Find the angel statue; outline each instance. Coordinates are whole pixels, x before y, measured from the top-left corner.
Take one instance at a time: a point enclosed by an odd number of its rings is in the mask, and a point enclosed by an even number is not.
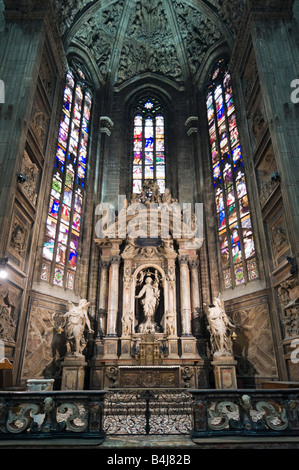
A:
[[[84,333],[85,326],[87,325],[89,333],[93,333],[90,322],[87,312],[90,304],[86,299],[81,299],[77,307],[71,302],[69,302],[69,310],[64,314],[65,321],[62,326],[64,327],[67,341],[68,354],[70,354],[78,356],[82,355],[82,352],[85,346]]]
[[[214,301],[214,305],[209,307],[205,303],[204,306],[205,310],[209,324],[208,328],[210,332],[211,336],[211,341],[213,348],[215,354],[219,356],[225,356],[232,355],[232,340],[235,336],[234,329],[235,331],[235,326],[230,320],[226,314],[224,308],[224,303],[221,299],[220,294]]]
[[[157,326],[154,320],[154,316],[159,303],[160,297],[159,280],[157,270],[155,272],[155,280],[148,276],[146,278],[143,286],[139,294],[134,298],[140,298],[145,297],[141,301],[143,308],[145,320],[139,327],[139,332],[144,333],[155,333]]]

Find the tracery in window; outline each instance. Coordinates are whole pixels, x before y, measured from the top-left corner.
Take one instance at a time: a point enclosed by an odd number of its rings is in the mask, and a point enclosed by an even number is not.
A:
[[[154,181],[157,181],[161,195],[165,193],[165,119],[162,104],[155,98],[151,97],[147,97],[140,100],[134,108],[133,145],[133,193],[141,194],[143,184],[149,184]]]
[[[41,279],[57,286],[73,289],[77,265],[77,261],[85,187],[92,102],[92,93],[87,83],[85,74],[82,69],[77,66],[67,73],[59,131],[48,213],[47,217],[45,238],[43,248],[43,257]]]
[[[214,189],[217,215],[221,262],[223,273],[224,288],[230,288],[243,284],[258,278],[255,246],[248,197],[246,181],[243,165],[243,156],[240,144],[232,89],[231,76],[225,61],[221,59],[218,63],[212,76],[206,99]]]

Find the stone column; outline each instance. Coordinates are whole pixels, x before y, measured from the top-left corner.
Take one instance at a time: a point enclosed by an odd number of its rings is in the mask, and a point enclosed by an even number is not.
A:
[[[117,337],[117,319],[119,299],[119,274],[120,256],[112,256],[111,263],[109,279],[109,286],[108,305],[107,328],[107,336]]]
[[[107,320],[108,298],[108,274],[109,262],[105,261],[101,261],[100,264],[101,271],[100,274],[100,284],[98,314],[98,325],[97,336],[102,336],[106,334],[107,330]]]
[[[182,358],[190,359],[194,359],[199,357],[197,350],[196,339],[192,334],[191,321],[191,303],[190,286],[189,265],[188,267],[189,255],[180,255],[178,259],[180,268],[180,282],[181,324],[181,342]]]
[[[188,256],[179,256],[178,260],[180,268],[180,295],[181,327],[181,332],[182,336],[192,336],[191,323],[191,309],[190,286],[189,272],[188,261]]]
[[[198,259],[196,260],[191,260],[189,263],[191,274],[191,313],[192,331],[195,336],[200,335],[200,320],[199,316],[200,310],[200,293],[198,273],[199,261]]]

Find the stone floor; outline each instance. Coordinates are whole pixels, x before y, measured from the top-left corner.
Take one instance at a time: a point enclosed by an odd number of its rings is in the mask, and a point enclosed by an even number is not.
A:
[[[108,436],[102,444],[96,439],[60,439],[46,440],[42,439],[30,440],[4,441],[0,439],[0,449],[36,449],[76,449],[97,450],[102,451],[105,455],[109,455],[113,450],[122,453],[132,449],[132,452],[145,451],[164,451],[168,454],[175,451],[182,451],[186,454],[190,453],[192,455],[198,450],[207,449],[299,449],[299,437],[243,437],[236,437],[202,438],[194,440],[187,436]]]

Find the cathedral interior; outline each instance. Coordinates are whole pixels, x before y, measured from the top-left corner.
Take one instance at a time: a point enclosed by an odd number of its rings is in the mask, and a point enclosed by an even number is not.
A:
[[[2,362],[10,364],[10,375],[1,376],[1,389],[23,390],[30,379],[54,379],[54,390],[99,390],[116,387],[168,387],[200,389],[231,388],[260,389],[265,382],[299,382],[299,367],[296,352],[299,342],[299,168],[298,164],[299,72],[299,0],[54,0],[0,0],[0,170],[0,277],[0,333]],[[220,313],[226,323],[221,337]]]

